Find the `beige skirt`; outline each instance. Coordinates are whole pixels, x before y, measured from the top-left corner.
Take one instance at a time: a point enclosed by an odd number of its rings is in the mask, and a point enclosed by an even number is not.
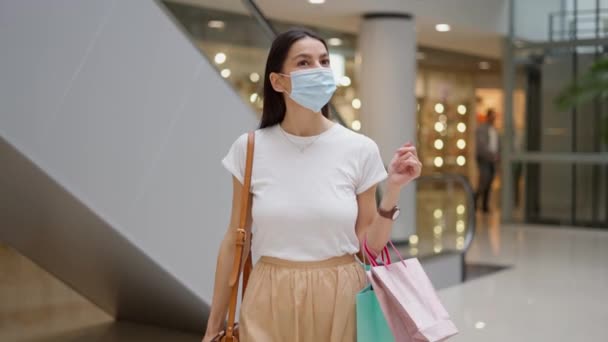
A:
[[[240,342],[356,342],[356,318],[355,303],[356,295],[366,284],[365,274],[361,265],[350,255],[317,262],[294,262],[263,256],[253,269],[240,313]]]

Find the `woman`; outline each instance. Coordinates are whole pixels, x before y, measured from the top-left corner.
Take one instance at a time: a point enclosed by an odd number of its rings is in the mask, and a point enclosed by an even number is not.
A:
[[[386,173],[377,145],[369,138],[350,131],[328,119],[328,103],[336,87],[331,69],[327,46],[323,39],[308,30],[293,29],[278,36],[270,49],[264,78],[264,105],[260,128],[256,134],[251,190],[253,194],[252,216],[253,230],[252,250],[254,258],[260,257],[252,272],[240,313],[240,336],[242,342],[325,341],[355,342],[356,338],[355,295],[366,285],[365,273],[355,256],[364,240],[373,251],[380,251],[389,239],[394,219],[399,211],[397,205],[401,188],[420,175],[421,166],[414,146],[408,143],[397,150]],[[223,328],[230,294],[228,283],[234,252],[234,227],[238,224],[239,202],[244,177],[247,137],[246,133],[237,139],[222,163],[233,175],[233,198],[231,222],[221,246],[218,258],[213,301],[204,342],[210,341]],[[386,191],[378,209],[375,194],[377,184],[388,177]]]

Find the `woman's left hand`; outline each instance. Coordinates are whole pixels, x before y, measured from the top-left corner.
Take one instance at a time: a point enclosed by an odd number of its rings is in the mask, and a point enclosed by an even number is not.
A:
[[[413,180],[419,177],[421,173],[422,165],[418,159],[416,147],[412,143],[407,143],[397,150],[389,166],[388,171],[389,174],[388,179],[388,183],[402,187],[408,184]]]

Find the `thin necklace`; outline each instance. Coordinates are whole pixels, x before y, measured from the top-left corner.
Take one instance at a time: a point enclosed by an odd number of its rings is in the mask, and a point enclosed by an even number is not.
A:
[[[279,125],[279,129],[287,141],[295,147],[302,153],[311,146],[326,132],[333,127],[328,128],[328,129],[315,137],[311,142],[307,144],[302,147],[297,143],[292,140],[284,130],[280,124]]]

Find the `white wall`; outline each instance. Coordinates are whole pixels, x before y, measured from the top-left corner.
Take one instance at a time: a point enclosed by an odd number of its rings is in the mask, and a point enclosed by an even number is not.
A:
[[[60,0],[49,2],[26,0],[3,0],[0,4],[0,44],[2,51],[0,62],[0,134],[63,186],[197,294],[206,299],[211,298],[217,248],[228,223],[232,178],[221,166],[220,159],[240,133],[255,127],[255,116],[178,29],[155,1],[137,0],[126,1]]]

